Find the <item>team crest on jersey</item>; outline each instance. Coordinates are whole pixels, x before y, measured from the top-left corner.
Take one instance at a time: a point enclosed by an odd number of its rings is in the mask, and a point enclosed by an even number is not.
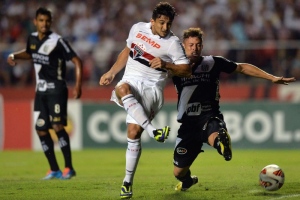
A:
[[[136,43],[134,47],[133,48],[133,59],[135,59],[137,57],[143,56],[143,55],[146,50],[146,48],[144,44],[140,43]]]

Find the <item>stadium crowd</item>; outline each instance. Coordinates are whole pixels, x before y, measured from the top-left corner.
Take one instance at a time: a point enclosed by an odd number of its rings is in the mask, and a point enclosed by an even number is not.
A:
[[[129,0],[124,1],[116,0],[56,0],[50,1],[28,0],[0,0],[0,80],[0,87],[9,86],[15,86],[34,85],[34,74],[30,62],[23,62],[12,68],[5,62],[8,54],[20,48],[25,48],[27,36],[35,30],[32,20],[38,7],[43,6],[51,9],[54,15],[52,29],[60,34],[70,42],[83,61],[84,71],[84,84],[98,85],[99,77],[110,68],[124,45],[131,25],[139,21],[149,21],[151,17],[151,11],[159,1],[151,1]],[[205,33],[204,51],[202,55],[220,55],[238,62],[250,62],[275,75],[293,76],[300,79],[300,25],[300,0],[269,0],[259,1],[245,0],[241,1],[233,0],[167,0],[176,8],[178,15],[173,24],[172,29],[176,35],[181,36],[183,30],[192,27],[201,27]],[[230,78],[222,76],[222,80],[235,82],[250,81],[254,83],[257,79],[247,80],[246,76],[237,78],[231,74]],[[74,80],[73,71],[67,79],[71,84]],[[70,62],[68,70],[74,70]]]

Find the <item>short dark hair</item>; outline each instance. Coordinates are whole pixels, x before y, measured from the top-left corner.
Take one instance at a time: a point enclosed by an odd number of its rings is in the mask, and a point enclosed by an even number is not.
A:
[[[183,36],[183,40],[184,40],[190,37],[197,37],[201,42],[202,44],[203,40],[203,35],[204,33],[201,28],[194,28],[192,27],[186,30],[184,30]]]
[[[174,18],[177,14],[174,7],[169,3],[167,2],[161,2],[157,4],[153,11],[152,18],[153,20],[154,18],[154,20],[158,18],[162,15],[169,17],[169,18],[172,22]]]
[[[44,7],[41,7],[37,9],[36,12],[36,19],[39,14],[43,15],[47,15],[50,19],[52,22],[52,14],[50,10]]]

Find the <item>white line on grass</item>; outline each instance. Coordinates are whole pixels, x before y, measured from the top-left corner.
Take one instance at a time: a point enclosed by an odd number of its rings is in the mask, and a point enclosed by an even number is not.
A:
[[[285,199],[289,198],[298,197],[300,196],[300,194],[294,194],[290,195],[285,195],[277,198],[269,199],[272,200]]]

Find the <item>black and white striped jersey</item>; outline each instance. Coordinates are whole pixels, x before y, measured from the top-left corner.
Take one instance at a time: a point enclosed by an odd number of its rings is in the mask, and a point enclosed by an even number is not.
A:
[[[50,32],[41,40],[38,37],[38,33],[34,31],[28,38],[26,52],[30,54],[32,58],[35,70],[36,80],[36,91],[44,93],[52,93],[66,87],[65,77],[66,75],[66,61],[70,60],[77,55],[76,54],[66,40],[56,33]]]
[[[210,112],[215,113],[219,113],[219,101],[220,97],[219,88],[219,78],[221,72],[230,73],[234,72],[238,65],[235,62],[228,60],[223,57],[215,56],[202,56],[202,61],[198,64],[196,64],[193,68],[192,76],[189,78],[173,77],[173,82],[176,88],[178,95],[178,102],[177,106],[178,112],[177,120],[180,122],[190,119],[194,118],[200,118],[204,115],[206,115]]]

